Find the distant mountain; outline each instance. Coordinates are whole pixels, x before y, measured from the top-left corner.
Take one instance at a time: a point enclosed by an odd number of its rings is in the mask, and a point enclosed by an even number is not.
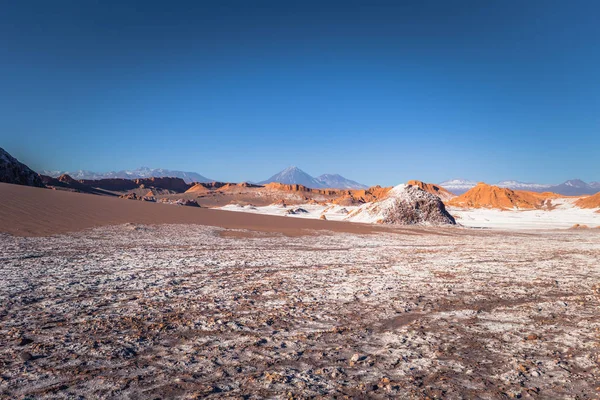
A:
[[[338,174],[324,174],[316,178],[296,167],[292,166],[287,168],[282,171],[263,181],[259,182],[259,184],[265,184],[275,182],[286,184],[297,184],[312,188],[323,188],[346,189],[363,189],[368,187],[355,181],[349,180]]]
[[[368,186],[346,178],[338,174],[324,174],[317,177],[318,180],[324,183],[327,188],[346,189],[367,189]]]
[[[557,185],[547,184],[528,183],[511,180],[502,181],[492,185],[513,190],[521,190],[537,192],[552,192],[567,196],[577,196],[597,193],[600,189],[600,182],[593,182],[589,184],[579,179],[573,179]],[[453,193],[459,195],[464,193],[477,185],[477,182],[468,180],[456,179],[440,183],[439,185]]]
[[[503,188],[507,188],[513,190],[522,190],[538,192],[542,192],[547,191],[553,185],[546,184],[529,183],[511,180],[506,180],[497,183],[494,185]]]
[[[467,180],[463,179],[454,179],[443,182],[439,183],[439,187],[440,186],[454,194],[459,195],[465,193],[469,190],[477,185],[476,181]]]
[[[0,182],[39,187],[45,187],[39,175],[24,164],[20,162],[3,149],[0,147]]]
[[[124,179],[139,179],[155,177],[158,178],[167,177],[182,178],[186,183],[199,182],[212,182],[213,180],[205,177],[197,173],[163,169],[153,169],[146,167],[142,167],[131,171],[126,170],[118,171],[112,171],[104,173],[99,173],[85,170],[71,171],[41,171],[41,174],[56,178],[62,175],[68,175],[74,179],[79,180],[88,180],[111,179],[119,178]]]
[[[286,184],[298,184],[303,185],[310,188],[323,188],[325,187],[324,183],[296,167],[295,166],[291,166],[263,181],[259,182],[259,184],[265,184],[275,182]]]
[[[547,191],[558,193],[564,195],[574,196],[583,195],[594,194],[600,190],[596,187],[581,180],[577,179],[572,179],[558,185],[550,186]],[[597,185],[597,182],[593,183]]]

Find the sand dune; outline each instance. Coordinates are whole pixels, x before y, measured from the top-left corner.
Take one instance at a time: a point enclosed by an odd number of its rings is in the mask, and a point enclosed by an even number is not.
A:
[[[71,232],[95,227],[128,223],[149,224],[197,224],[234,229],[244,229],[268,232],[277,232],[292,236],[305,234],[312,230],[358,233],[369,233],[386,230],[388,228],[341,222],[296,219],[283,217],[230,212],[218,210],[139,202],[122,199],[0,183],[0,232],[23,236],[43,236]]]

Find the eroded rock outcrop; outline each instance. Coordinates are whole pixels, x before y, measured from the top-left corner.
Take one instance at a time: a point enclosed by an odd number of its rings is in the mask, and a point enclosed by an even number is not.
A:
[[[548,192],[541,193],[509,189],[491,185],[480,182],[476,186],[460,196],[454,198],[447,203],[450,206],[465,208],[484,208],[507,209],[539,209],[547,207],[547,201],[561,196],[557,194]]]
[[[439,197],[443,201],[447,201],[457,196],[442,187],[434,184],[428,183],[423,182],[418,180],[411,180],[406,183],[409,185],[417,186],[422,189],[430,193]]]
[[[45,187],[40,176],[26,165],[20,162],[3,149],[0,147],[0,182],[39,187]]]
[[[452,225],[456,224],[455,219],[449,214],[440,198],[416,186],[401,184],[391,189],[384,199],[368,204],[366,204],[349,214],[346,220],[356,222],[360,222],[377,223],[395,225],[413,225],[417,224],[428,225]]]
[[[591,209],[596,208],[600,208],[600,192],[593,195],[586,197],[584,197],[576,201],[575,204],[576,205],[581,208],[586,208]]]

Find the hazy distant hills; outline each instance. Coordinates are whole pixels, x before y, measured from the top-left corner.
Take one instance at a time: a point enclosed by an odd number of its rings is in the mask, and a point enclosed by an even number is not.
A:
[[[346,178],[338,174],[323,174],[316,178],[320,181],[324,182],[327,188],[348,189],[364,189],[368,188],[368,186]]]
[[[45,175],[55,178],[66,174],[77,180],[92,180],[120,178],[125,179],[135,179],[171,177],[183,179],[187,183],[197,182],[203,183],[216,181],[214,179],[208,178],[195,172],[188,172],[164,169],[152,169],[145,166],[134,170],[113,171],[101,173],[84,170],[72,171],[40,171],[40,175]],[[286,184],[297,184],[312,188],[353,189],[366,189],[368,186],[346,178],[338,174],[325,174],[314,177],[295,166],[291,166],[258,183],[263,184],[274,182]],[[492,185],[504,188],[537,192],[552,192],[568,196],[575,196],[595,194],[600,191],[600,182],[585,182],[579,179],[571,179],[559,184],[548,184],[530,183],[513,180],[506,180],[498,182]],[[457,195],[463,194],[477,185],[477,181],[462,179],[454,179],[439,183],[440,186]]]
[[[493,185],[496,186],[516,190],[523,190],[535,192],[552,192],[569,196],[577,196],[597,193],[600,189],[600,182],[595,182],[587,183],[578,179],[572,179],[559,184],[545,184],[529,183],[511,180],[502,181]],[[459,195],[464,193],[477,185],[476,181],[460,179],[455,179],[439,183],[439,185],[453,193]]]
[[[111,171],[104,173],[99,173],[85,170],[71,171],[40,171],[40,175],[46,175],[55,178],[65,174],[70,176],[74,179],[79,180],[83,179],[88,180],[111,179],[117,178],[128,179],[139,179],[155,177],[157,178],[166,177],[182,178],[186,183],[201,182],[201,183],[214,181],[213,179],[207,178],[195,172],[187,172],[174,170],[160,169],[153,169],[146,167],[141,167],[134,170]]]
[[[323,174],[316,178],[296,167],[292,166],[285,169],[263,181],[259,182],[259,184],[265,184],[275,182],[286,184],[297,184],[313,188],[324,188],[347,189],[363,189],[369,187],[367,186],[346,178],[338,174]]]
[[[197,182],[204,183],[216,181],[194,172],[188,172],[164,169],[153,169],[146,167],[141,167],[134,170],[111,171],[102,173],[85,170],[69,171],[54,171],[46,170],[40,171],[40,174],[56,178],[66,174],[76,180],[89,180],[112,179],[118,178],[125,179],[141,179],[154,177],[158,178],[169,177],[181,178],[187,183]],[[287,184],[298,184],[313,188],[357,189],[369,188],[368,186],[346,178],[338,174],[323,174],[318,177],[314,177],[296,167],[289,167],[282,171],[263,181],[258,183],[261,184],[276,182]]]

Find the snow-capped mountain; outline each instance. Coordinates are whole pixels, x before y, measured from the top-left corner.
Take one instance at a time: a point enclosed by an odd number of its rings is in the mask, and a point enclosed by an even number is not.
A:
[[[316,178],[325,184],[327,188],[346,189],[367,189],[368,186],[346,178],[338,174],[323,174]]]
[[[466,192],[477,185],[476,181],[467,180],[463,179],[452,179],[454,180],[449,180],[438,184],[440,186],[454,194],[458,195],[462,194]]]
[[[312,188],[317,188],[356,189],[367,188],[367,186],[345,178],[338,174],[324,174],[316,178],[303,171],[295,166],[291,166],[263,181],[259,182],[259,184],[265,184],[275,182],[286,184],[297,184]]]
[[[506,181],[501,181],[494,185],[503,188],[508,188],[514,190],[539,191],[545,191],[553,185],[547,184],[528,183],[512,180],[504,180]]]
[[[550,186],[547,191],[558,193],[564,195],[569,195],[574,196],[583,195],[594,194],[599,191],[599,189],[579,179],[572,179],[558,185]]]
[[[212,182],[213,180],[194,172],[188,172],[164,169],[153,169],[146,167],[141,167],[131,171],[127,170],[117,171],[112,171],[104,173],[99,173],[85,170],[71,171],[51,171],[45,170],[40,173],[44,175],[50,176],[55,178],[61,175],[66,174],[77,180],[82,179],[94,180],[119,178],[126,179],[135,179],[155,177],[173,177],[183,179],[186,183],[199,182]]]

